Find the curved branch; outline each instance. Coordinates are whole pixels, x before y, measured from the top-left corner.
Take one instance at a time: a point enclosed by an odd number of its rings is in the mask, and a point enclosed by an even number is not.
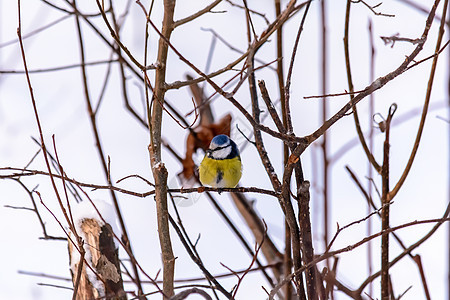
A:
[[[389,199],[392,199],[398,192],[405,181],[408,174],[411,169],[414,160],[419,146],[424,127],[429,105],[431,97],[431,92],[438,59],[439,55],[435,55],[433,59],[430,75],[427,87],[427,91],[424,104],[421,118],[418,130],[412,151],[406,166],[399,180],[392,190],[388,195]],[[435,53],[439,53],[442,40],[444,34],[444,30],[447,10],[448,4],[448,0],[445,0],[439,32],[435,50]]]
[[[349,32],[350,14],[351,0],[347,0],[346,15],[345,24],[344,45],[345,61],[346,63],[347,77],[349,88],[349,92],[350,100],[354,99],[353,98],[354,89],[351,70],[350,64],[349,43]],[[371,152],[365,140],[364,135],[361,128],[358,114],[357,109],[355,104],[352,108],[353,111],[354,121],[358,137],[365,153],[368,159],[378,173],[381,173],[381,166],[377,162],[375,158]]]
[[[102,7],[99,1],[100,0],[96,0],[97,5],[104,21],[108,28],[112,37],[119,46],[127,55],[132,61],[140,70],[144,70],[146,68],[142,64],[137,61],[125,45],[123,45],[123,44],[118,36],[118,35],[112,27],[107,18],[105,12]]]

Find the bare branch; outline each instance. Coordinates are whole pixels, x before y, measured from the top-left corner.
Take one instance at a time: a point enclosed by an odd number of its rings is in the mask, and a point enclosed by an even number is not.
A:
[[[172,26],[175,28],[186,23],[197,19],[201,16],[206,13],[211,12],[211,10],[221,2],[223,1],[221,0],[216,0],[201,10],[197,12],[190,16],[184,18],[177,21],[174,21]]]

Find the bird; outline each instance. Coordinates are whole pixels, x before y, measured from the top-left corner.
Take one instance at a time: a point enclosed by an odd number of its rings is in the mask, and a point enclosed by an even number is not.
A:
[[[239,150],[235,142],[226,135],[222,134],[216,136],[212,139],[204,157],[199,166],[199,177],[201,184],[217,188],[232,188],[236,187],[242,175],[242,165]]]

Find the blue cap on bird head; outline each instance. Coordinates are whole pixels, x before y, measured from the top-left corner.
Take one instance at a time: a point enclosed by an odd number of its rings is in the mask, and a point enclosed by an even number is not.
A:
[[[213,138],[210,145],[210,148],[213,149],[216,147],[225,146],[230,144],[230,140],[229,137],[223,134],[219,135],[218,135]]]

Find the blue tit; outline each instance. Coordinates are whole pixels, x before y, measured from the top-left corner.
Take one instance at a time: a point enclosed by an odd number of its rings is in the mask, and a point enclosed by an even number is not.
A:
[[[218,188],[233,188],[237,186],[242,174],[242,166],[239,151],[235,142],[225,135],[217,135],[212,140],[203,160],[202,161],[199,167],[199,177],[200,181],[203,185],[207,185]]]

